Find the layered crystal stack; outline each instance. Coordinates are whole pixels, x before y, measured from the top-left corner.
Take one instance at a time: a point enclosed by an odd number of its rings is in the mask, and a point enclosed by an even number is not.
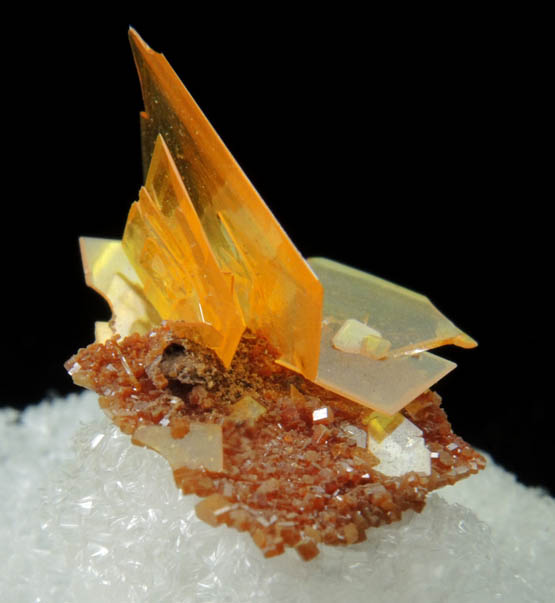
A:
[[[155,53],[131,30],[130,37],[145,99],[142,127],[145,184],[130,211],[122,241],[83,238],[81,245],[87,283],[101,293],[112,306],[112,321],[95,325],[97,342],[65,363],[75,382],[101,393],[101,406],[136,443],[146,445],[166,456],[182,490],[209,497],[198,506],[199,518],[248,530],[267,556],[282,552],[285,546],[296,546],[303,559],[314,557],[317,542],[342,544],[361,540],[367,527],[398,519],[405,508],[422,508],[426,492],[481,469],[484,460],[452,433],[437,399],[427,389],[456,366],[426,350],[450,343],[466,347],[477,345],[421,295],[325,258],[304,260],[261,199],[162,55]]]

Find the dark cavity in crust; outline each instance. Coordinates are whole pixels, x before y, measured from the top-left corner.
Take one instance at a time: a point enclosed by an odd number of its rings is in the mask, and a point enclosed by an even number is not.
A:
[[[432,470],[429,476],[411,472],[399,477],[389,477],[374,469],[379,460],[367,450],[359,447],[345,428],[351,425],[365,430],[362,418],[368,409],[313,384],[297,374],[274,363],[277,353],[263,337],[245,333],[229,370],[225,370],[213,352],[194,341],[194,333],[183,323],[166,323],[145,336],[133,335],[122,340],[112,339],[103,344],[93,344],[81,350],[65,364],[76,383],[100,393],[100,406],[125,433],[133,434],[140,425],[168,424],[173,437],[184,437],[190,422],[214,423],[222,426],[224,465],[222,474],[182,467],[174,472],[175,481],[184,493],[194,493],[205,498],[197,506],[197,516],[213,525],[224,524],[249,533],[267,558],[279,554],[288,546],[294,547],[305,561],[318,555],[318,544],[343,545],[363,541],[367,529],[398,520],[406,509],[422,510],[428,492],[478,472],[485,466],[485,459],[452,431],[437,394],[427,391],[406,407],[401,413],[423,431],[423,436],[432,457]],[[257,421],[230,418],[232,406],[248,394],[267,410]],[[331,410],[329,421],[314,423],[312,411],[326,406]]]

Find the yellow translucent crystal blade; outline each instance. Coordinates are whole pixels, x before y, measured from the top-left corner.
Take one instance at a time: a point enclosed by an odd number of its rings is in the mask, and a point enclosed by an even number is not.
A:
[[[244,329],[243,319],[235,301],[230,280],[225,278],[217,263],[198,217],[162,137],[158,137],[146,180],[145,188],[141,189],[139,200],[131,208],[123,239],[123,247],[143,284],[145,294],[164,319],[208,324],[220,334],[220,342],[213,348],[227,368],[230,364]],[[211,348],[210,341],[202,341]]]
[[[80,245],[86,283],[104,297],[109,304],[113,314],[110,324],[99,323],[97,330],[97,340],[102,340],[117,333],[124,337],[135,332],[143,334],[161,321],[160,316],[145,297],[140,279],[124,253],[121,241],[89,237],[80,237]]]
[[[132,29],[130,39],[141,81],[145,106],[142,116],[143,160],[145,166],[149,166],[158,134],[162,135],[171,153],[222,271],[233,276],[233,288],[246,324],[251,330],[263,332],[280,352],[283,361],[310,378],[314,378],[317,372],[321,321],[322,293],[321,285],[198,107],[163,56],[152,51]]]
[[[319,367],[316,383],[329,390],[344,396],[370,408],[389,415],[396,413],[456,367],[454,363],[426,352],[416,355],[408,355],[378,360],[365,355],[351,354],[335,349],[331,343],[337,325],[323,324]]]
[[[378,333],[382,340],[389,343],[388,357],[394,357],[413,354],[447,344],[454,344],[465,348],[476,347],[476,342],[460,330],[433,306],[429,299],[424,296],[369,274],[328,259],[320,258],[310,258],[308,262],[324,286],[324,320],[340,327],[347,320],[354,319],[366,325]],[[362,342],[368,346],[369,340]]]

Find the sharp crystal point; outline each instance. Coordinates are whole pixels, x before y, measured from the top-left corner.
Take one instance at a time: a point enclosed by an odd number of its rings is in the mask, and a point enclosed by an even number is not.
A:
[[[144,166],[150,166],[158,137],[162,136],[173,159],[222,272],[233,275],[233,293],[242,314],[244,324],[252,330],[264,333],[280,352],[283,361],[309,378],[314,378],[317,374],[323,290],[320,283],[245,175],[164,57],[150,49],[132,29],[130,39],[141,82],[145,107],[141,121]]]

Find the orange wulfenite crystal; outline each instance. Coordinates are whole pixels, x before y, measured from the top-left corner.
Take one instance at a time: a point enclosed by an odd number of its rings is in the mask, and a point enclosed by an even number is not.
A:
[[[226,279],[220,270],[189,197],[163,139],[159,137],[156,143],[145,186],[140,193],[139,202],[132,205],[123,239],[123,246],[136,271],[144,285],[145,294],[164,318],[211,325],[221,337],[222,342],[214,347],[204,339],[205,346],[213,347],[225,366],[229,365],[244,329],[243,318],[235,303],[230,279]]]
[[[170,151],[222,271],[227,274],[242,313],[244,322],[251,330],[263,332],[280,352],[281,358],[309,378],[317,376],[322,300],[322,286],[240,168],[163,56],[153,52],[132,29],[130,39],[141,81],[145,106],[142,116],[143,160],[146,173],[155,149],[156,141],[161,134]],[[139,258],[142,252],[135,250],[134,255]],[[169,297],[172,293],[171,287],[166,292]]]

